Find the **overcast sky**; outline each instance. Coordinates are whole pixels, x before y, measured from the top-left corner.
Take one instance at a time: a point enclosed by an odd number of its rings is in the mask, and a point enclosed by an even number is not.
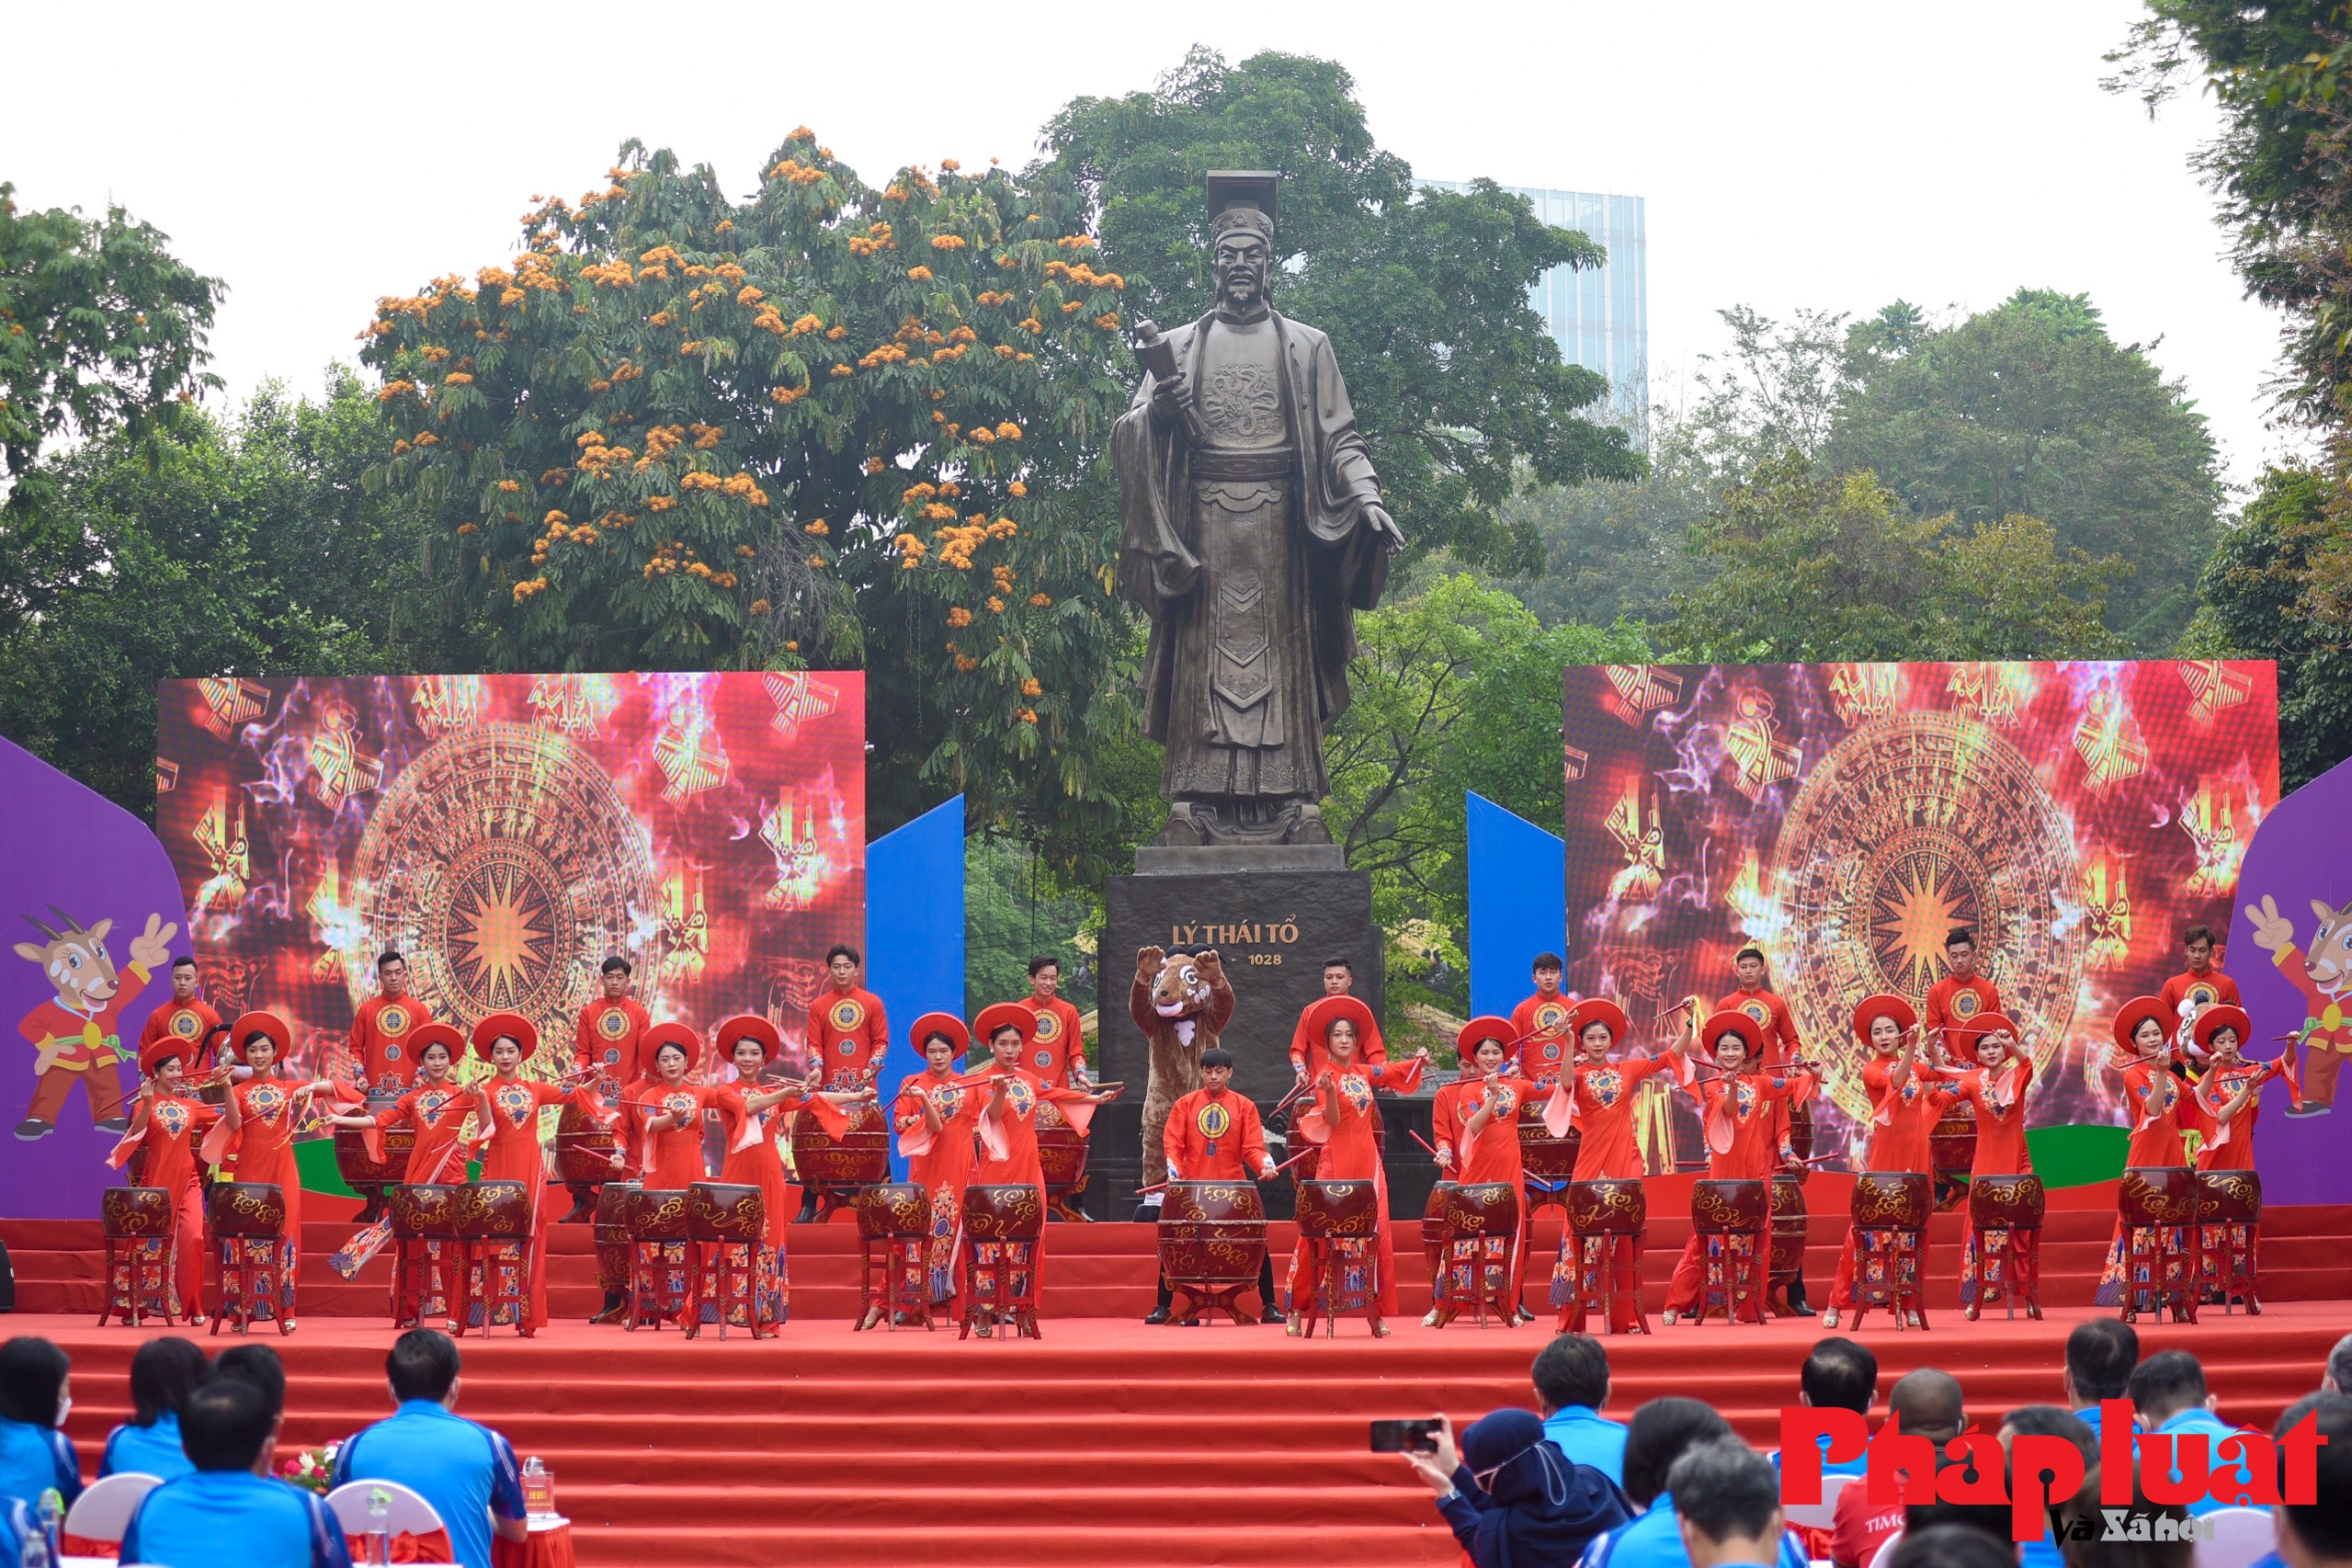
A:
[[[787,131],[804,122],[874,183],[905,162],[1028,160],[1039,124],[1068,97],[1141,89],[1198,41],[1237,60],[1263,48],[1335,56],[1353,71],[1377,137],[1423,175],[1646,197],[1653,392],[1671,388],[1723,339],[1716,311],[1739,302],[1776,314],[1801,305],[1864,313],[1899,296],[1934,311],[1994,304],[2020,284],[2090,293],[2119,339],[2146,341],[2211,419],[2233,479],[2247,480],[2285,447],[2265,420],[2278,323],[2242,297],[2187,155],[2213,123],[2202,100],[2174,106],[2157,122],[2096,84],[2139,7],[2129,0],[1979,0],[1968,6],[1574,3],[1257,7],[933,6],[897,4],[413,8],[362,5],[28,6],[8,24],[15,67],[0,113],[0,171],[25,206],[121,204],[170,234],[180,256],[231,285],[211,344],[234,396],[274,375],[309,391],[329,358],[351,358],[375,297],[508,255],[528,198],[590,189],[627,136],[708,163],[740,194]]]

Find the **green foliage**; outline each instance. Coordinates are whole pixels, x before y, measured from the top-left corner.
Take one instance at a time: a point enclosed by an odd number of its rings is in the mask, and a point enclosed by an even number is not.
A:
[[[2193,630],[2195,656],[2276,659],[2278,666],[2283,786],[2296,789],[2352,754],[2352,652],[2346,649],[2345,619],[2324,616],[2325,595],[2313,592],[2317,571],[2343,550],[2341,528],[2329,515],[2332,483],[2314,471],[2270,469],[2233,524],[2225,529],[2203,577],[2204,607]]]
[[[471,602],[494,667],[510,669],[864,667],[875,715],[867,802],[878,833],[961,790],[977,822],[1049,844],[1117,821],[1094,752],[1134,728],[1124,610],[1112,600],[1115,513],[1103,450],[1111,421],[1128,400],[1120,323],[1125,278],[1096,270],[1075,195],[1049,177],[906,168],[876,190],[799,130],[770,157],[757,195],[731,202],[710,170],[628,143],[605,188],[534,211],[515,260],[381,303],[366,358],[386,377],[382,399],[401,440],[379,481],[418,498],[456,547],[437,556],[437,586]]]
[[[2128,554],[2137,571],[2110,598],[2108,623],[2137,654],[2166,654],[2194,608],[2196,579],[2212,545],[2222,490],[2213,440],[2179,382],[2167,382],[2137,345],[2116,345],[2086,297],[2021,289],[2001,306],[1942,330],[1921,332],[1890,322],[1898,305],[1855,334],[1847,394],[1839,402],[1824,457],[1839,472],[1872,471],[1917,517],[1949,513],[1971,528],[2017,513],[2047,519],[2061,543],[2093,556]]]
[[[975,1016],[984,1005],[1028,996],[1028,963],[1032,955],[1051,954],[1061,962],[1061,994],[1085,1012],[1092,1010],[1094,987],[1091,942],[1082,949],[1077,939],[1094,905],[1089,897],[1056,886],[1050,869],[1032,850],[1010,840],[974,835],[966,844],[966,1017]]]
[[[1653,410],[1648,472],[1631,481],[1535,488],[1504,505],[1506,526],[1533,528],[1543,544],[1544,559],[1540,575],[1502,580],[1498,585],[1515,595],[1547,625],[1611,625],[1620,620],[1647,621],[1665,617],[1677,597],[1693,592],[1712,574],[1713,562],[1688,551],[1687,533],[1714,509],[1725,486],[1700,447],[1699,426],[1666,410]]]
[[[12,199],[14,186],[0,181],[0,479],[14,483],[8,505],[21,513],[54,494],[36,467],[43,443],[65,435],[98,440],[119,429],[139,441],[152,439],[184,417],[196,392],[222,384],[199,368],[214,311],[224,287],[220,280],[199,276],[169,254],[166,236],[112,205],[102,222],[85,219],[77,209],[22,213]]]
[[[2047,523],[2019,515],[1967,529],[1949,517],[1922,521],[1908,517],[1896,494],[1867,472],[1836,475],[1792,452],[1760,467],[1693,536],[1694,548],[1721,561],[1722,571],[1683,602],[1665,635],[1680,657],[1707,662],[1794,662],[1926,659],[2044,659],[2115,656],[2121,649],[2100,621],[2107,584],[2128,568],[2119,560],[2094,561],[2060,542]]]
[[[1372,873],[1375,917],[1392,933],[1416,918],[1429,922],[1425,944],[1446,967],[1460,970],[1467,920],[1464,790],[1476,791],[1536,822],[1560,821],[1563,790],[1557,727],[1562,667],[1571,663],[1644,661],[1650,650],[1639,631],[1574,626],[1546,628],[1515,597],[1455,574],[1358,618],[1360,653],[1350,668],[1354,702],[1332,733],[1328,751],[1334,788],[1326,813],[1354,869]]]
[[[1527,298],[1534,280],[1554,267],[1598,267],[1605,256],[1591,239],[1538,222],[1528,203],[1483,180],[1461,195],[1415,189],[1408,165],[1375,145],[1348,74],[1335,62],[1268,51],[1233,65],[1199,48],[1148,92],[1071,101],[1045,127],[1046,173],[1073,181],[1094,205],[1106,256],[1138,280],[1130,294],[1136,312],[1172,326],[1211,307],[1201,176],[1211,168],[1278,169],[1277,307],[1330,334],[1361,426],[1375,453],[1387,503],[1416,556],[1442,549],[1464,562],[1520,574],[1538,569],[1542,551],[1532,524],[1504,514],[1502,503],[1528,480],[1550,485],[1636,475],[1641,465],[1624,433],[1579,416],[1607,395],[1604,377],[1563,363]]]
[[[207,676],[324,675],[467,667],[470,651],[419,624],[395,625],[391,607],[414,590],[422,528],[407,508],[362,493],[358,476],[391,448],[370,394],[346,370],[334,372],[324,404],[294,400],[268,386],[233,421],[194,414],[160,439],[122,429],[43,464],[47,502],[40,510],[0,511],[0,732],[144,819],[153,820],[158,680]]]

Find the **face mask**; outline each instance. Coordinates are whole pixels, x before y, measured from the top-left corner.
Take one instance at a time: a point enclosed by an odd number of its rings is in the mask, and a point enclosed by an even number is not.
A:
[[[69,1395],[59,1400],[53,1426],[61,1429],[65,1426],[73,1403]]]

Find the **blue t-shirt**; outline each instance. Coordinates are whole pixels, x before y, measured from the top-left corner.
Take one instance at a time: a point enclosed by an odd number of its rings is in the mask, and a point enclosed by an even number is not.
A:
[[[131,1517],[120,1546],[120,1562],[164,1563],[177,1568],[351,1568],[347,1541],[319,1498],[283,1482],[244,1471],[199,1471],[167,1482],[149,1493]]]
[[[2237,1431],[2207,1409],[2195,1407],[2178,1413],[2156,1427],[2154,1436],[2203,1435],[2206,1440],[2210,1489],[2208,1494],[2187,1506],[2192,1517],[2208,1514],[2226,1506],[2244,1506],[2252,1501],[2250,1471],[2241,1463],[2225,1460],[2219,1450],[2222,1439],[2238,1435]],[[2176,1461],[2168,1471],[2168,1478],[2178,1483],[2183,1474]],[[2230,1489],[2233,1483],[2240,1490],[2233,1494]],[[2211,1493],[2220,1492],[2220,1501]]]
[[[101,1478],[120,1472],[146,1473],[166,1481],[196,1471],[185,1452],[176,1412],[163,1412],[152,1426],[142,1427],[131,1423],[117,1426],[109,1435],[103,1451],[98,1473]]]
[[[1542,1422],[1544,1436],[1562,1450],[1570,1460],[1599,1470],[1612,1481],[1622,1484],[1623,1453],[1629,1430],[1625,1425],[1601,1416],[1591,1407],[1574,1405],[1558,1409]]]
[[[1660,1492],[1646,1512],[1631,1523],[1594,1540],[1581,1561],[1581,1568],[1689,1568],[1689,1561],[1680,1535],[1670,1493]],[[1793,1533],[1783,1530],[1775,1568],[1810,1568],[1806,1552]]]
[[[72,1442],[58,1429],[0,1418],[0,1497],[17,1497],[37,1512],[42,1491],[53,1487],[59,1491],[64,1504],[70,1506],[82,1490],[78,1457]]]
[[[1835,1475],[1862,1476],[1867,1475],[1867,1446],[1863,1456],[1849,1460],[1833,1461],[1828,1458],[1832,1439],[1825,1435],[1817,1437],[1816,1443],[1822,1456],[1821,1471],[1824,1477]],[[1770,1457],[1777,1471],[1781,1466],[1780,1451],[1776,1449]]]
[[[335,1460],[335,1483],[338,1486],[352,1481],[381,1480],[397,1483],[420,1494],[444,1519],[456,1562],[463,1568],[492,1568],[491,1515],[519,1520],[527,1516],[519,1468],[508,1441],[489,1428],[458,1416],[435,1401],[413,1400],[403,1403],[392,1416],[362,1431],[342,1446]]]

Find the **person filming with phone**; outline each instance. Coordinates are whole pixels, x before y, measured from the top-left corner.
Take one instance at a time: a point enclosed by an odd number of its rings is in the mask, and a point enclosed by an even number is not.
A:
[[[1618,1484],[1599,1470],[1572,1460],[1558,1445],[1545,1437],[1542,1418],[1531,1411],[1511,1408],[1494,1412],[1464,1428],[1458,1445],[1450,1422],[1442,1417],[1418,1421],[1373,1423],[1373,1449],[1399,1450],[1436,1494],[1437,1506],[1473,1568],[1573,1568],[1593,1539],[1632,1519],[1634,1511]]]

